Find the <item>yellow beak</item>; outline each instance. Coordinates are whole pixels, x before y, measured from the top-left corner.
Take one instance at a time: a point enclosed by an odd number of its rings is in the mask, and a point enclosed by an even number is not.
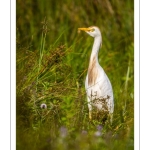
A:
[[[87,31],[91,31],[91,28],[78,28],[78,30]]]

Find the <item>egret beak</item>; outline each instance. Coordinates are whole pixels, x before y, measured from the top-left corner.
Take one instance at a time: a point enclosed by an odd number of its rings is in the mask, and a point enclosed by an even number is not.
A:
[[[89,32],[93,29],[89,28],[78,28],[78,30],[81,30],[87,32],[85,31]]]

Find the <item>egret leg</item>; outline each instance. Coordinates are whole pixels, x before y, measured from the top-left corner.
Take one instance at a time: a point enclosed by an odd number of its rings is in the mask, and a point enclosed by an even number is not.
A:
[[[88,96],[87,99],[88,103],[89,115],[89,119],[92,120],[92,105],[90,104],[90,100]]]
[[[92,111],[89,111],[89,120],[92,120]]]

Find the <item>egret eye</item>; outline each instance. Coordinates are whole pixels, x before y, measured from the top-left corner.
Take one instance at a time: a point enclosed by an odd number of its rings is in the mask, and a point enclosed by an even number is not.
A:
[[[92,32],[96,30],[93,28],[89,31]]]

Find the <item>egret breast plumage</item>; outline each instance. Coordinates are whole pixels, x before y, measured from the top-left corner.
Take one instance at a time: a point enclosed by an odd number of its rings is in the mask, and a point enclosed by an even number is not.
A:
[[[85,82],[85,86],[87,97],[89,113],[89,118],[91,121],[92,117],[92,108],[93,106],[98,107],[96,108],[100,111],[108,112],[106,113],[110,114],[112,120],[112,116],[114,109],[114,102],[112,86],[110,81],[102,67],[100,65],[98,60],[98,56],[99,50],[102,44],[102,38],[101,33],[99,28],[95,26],[90,26],[92,27],[84,28],[78,28],[78,30],[80,30],[84,31],[88,34],[94,38],[94,43],[93,45],[89,63],[89,65]]]

